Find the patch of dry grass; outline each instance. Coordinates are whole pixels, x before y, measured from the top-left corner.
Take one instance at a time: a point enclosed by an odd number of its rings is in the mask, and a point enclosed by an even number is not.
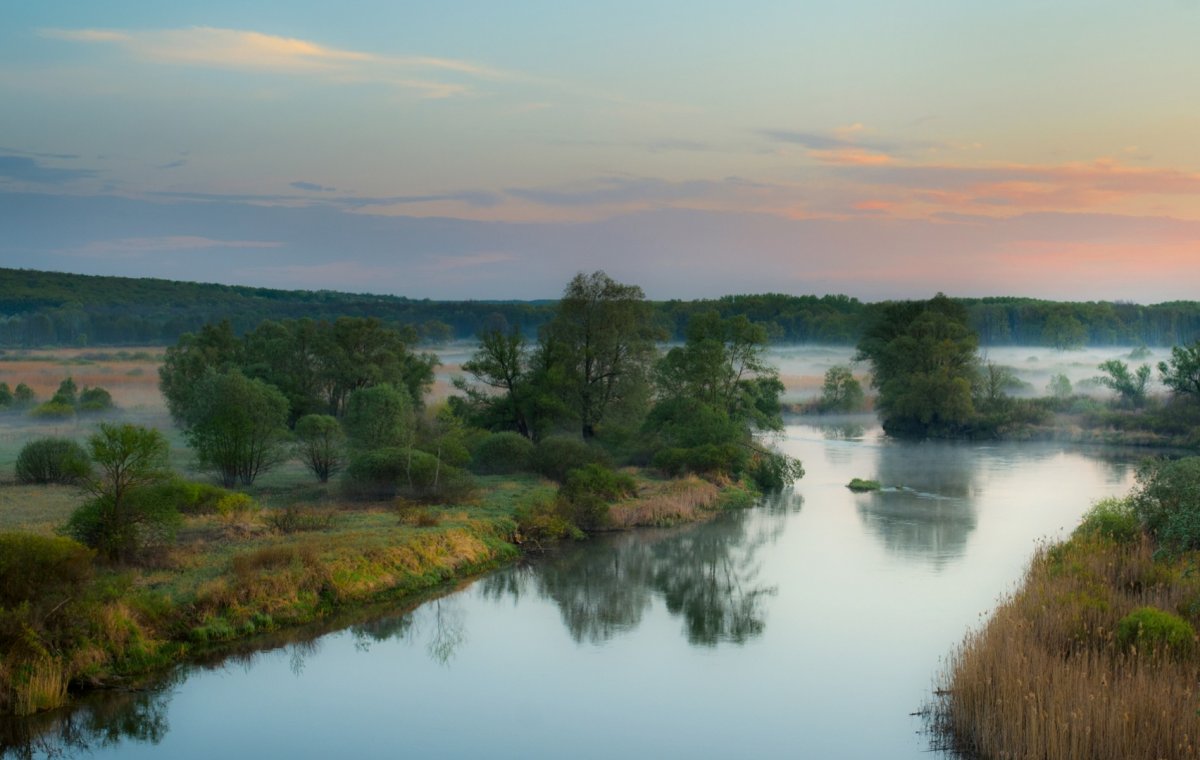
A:
[[[658,482],[641,481],[638,496],[612,505],[609,511],[609,518],[613,527],[619,528],[642,527],[658,527],[698,521],[714,510],[720,498],[720,487],[695,476],[689,476],[681,479]]]
[[[64,523],[83,500],[80,490],[72,486],[58,485],[2,485],[0,489],[0,531],[20,531],[46,536],[54,535],[56,529]]]
[[[1156,563],[1149,542],[1121,545],[1100,539],[1077,538],[1065,544],[1044,548],[1037,553],[1020,589],[1002,603],[982,630],[969,634],[951,658],[941,685],[944,696],[935,711],[935,726],[960,749],[995,758],[1093,758],[1097,760],[1136,758],[1182,758],[1199,756],[1200,718],[1197,714],[1200,662],[1193,647],[1178,649],[1138,649],[1117,645],[1117,623],[1137,607],[1150,606],[1180,615],[1195,625],[1200,611],[1200,581],[1191,571],[1198,557]]]

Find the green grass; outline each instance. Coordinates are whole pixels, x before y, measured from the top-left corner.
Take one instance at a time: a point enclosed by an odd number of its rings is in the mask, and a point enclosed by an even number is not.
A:
[[[847,488],[856,493],[871,492],[881,490],[881,486],[880,481],[856,478],[854,478],[847,484]]]

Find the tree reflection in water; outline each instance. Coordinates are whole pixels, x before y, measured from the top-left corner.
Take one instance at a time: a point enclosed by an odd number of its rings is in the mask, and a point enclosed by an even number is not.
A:
[[[85,700],[68,711],[59,711],[22,718],[0,718],[0,758],[78,757],[128,741],[158,744],[168,732],[167,708],[174,691],[173,687],[183,680],[183,670],[178,670],[166,680],[152,689],[122,692],[107,692]]]
[[[601,643],[635,628],[658,597],[671,615],[682,617],[687,640],[693,645],[714,646],[722,642],[741,644],[762,633],[765,626],[765,602],[777,589],[758,582],[761,564],[757,557],[759,548],[778,537],[783,528],[783,515],[798,508],[801,500],[789,492],[771,501],[771,508],[732,512],[705,524],[676,529],[636,531],[590,541],[586,546],[570,547],[541,561],[490,576],[480,583],[480,593],[489,598],[520,597],[532,590],[557,605],[567,630],[576,642]]]

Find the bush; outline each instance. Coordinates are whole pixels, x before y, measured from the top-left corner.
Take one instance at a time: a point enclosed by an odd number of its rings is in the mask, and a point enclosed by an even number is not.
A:
[[[267,518],[267,523],[275,529],[283,533],[327,530],[333,526],[335,515],[333,510],[310,507],[289,506],[283,510],[277,510],[270,513]]]
[[[133,491],[124,497],[125,503],[120,512],[114,510],[110,498],[101,496],[87,501],[73,512],[65,527],[65,533],[79,541],[102,552],[110,558],[121,560],[130,559],[144,550],[158,548],[173,542],[182,522],[182,516],[171,502],[162,498],[160,493],[150,487]],[[121,515],[115,520],[114,515]]]
[[[598,464],[590,464],[569,471],[559,493],[560,500],[568,507],[567,514],[576,525],[584,529],[604,528],[608,523],[609,505],[620,499],[636,494],[636,483],[630,475],[617,472]]]
[[[1084,516],[1080,524],[1075,530],[1073,535],[1078,536],[1097,535],[1122,543],[1134,541],[1143,533],[1131,499],[1107,498],[1096,503]]]
[[[111,394],[106,389],[99,387],[91,388],[85,387],[79,395],[78,402],[78,411],[83,412],[95,413],[112,409],[114,405]]]
[[[763,491],[778,491],[795,481],[803,477],[804,471],[800,461],[779,452],[765,451],[756,451],[749,468],[750,477],[758,488]]]
[[[439,461],[434,455],[415,449],[391,447],[370,451],[360,451],[353,455],[343,477],[343,491],[352,498],[384,500],[402,496],[415,500],[439,502],[462,498],[474,488],[474,481],[466,471]]]
[[[28,442],[19,453],[15,465],[16,480],[23,483],[46,484],[50,483],[73,484],[83,481],[91,474],[91,464],[88,455],[80,445],[71,440],[60,438],[44,438]]]
[[[179,512],[191,515],[213,514],[218,511],[218,503],[233,492],[211,484],[185,480],[178,477],[171,477],[163,482],[145,487],[149,497],[170,504]]]
[[[37,420],[46,421],[58,421],[70,419],[75,417],[76,413],[75,406],[56,401],[49,401],[35,407],[30,413],[30,416]]]
[[[877,491],[881,490],[881,485],[879,481],[866,479],[854,478],[847,484],[847,488],[853,492],[859,493]]]
[[[93,552],[75,541],[60,537],[46,537],[22,533],[0,533],[0,608],[12,608],[24,602],[37,602],[58,591],[71,592],[90,579],[93,571]]]
[[[1189,623],[1176,615],[1151,607],[1147,606],[1138,608],[1120,620],[1117,627],[1117,643],[1124,648],[1135,647],[1140,651],[1147,653],[1151,651],[1170,652],[1176,654],[1188,654],[1193,651],[1195,642],[1195,631]]]
[[[9,385],[5,382],[0,382],[0,409],[5,409],[11,407],[14,403],[14,397]]]
[[[13,404],[15,408],[26,408],[32,406],[36,401],[36,394],[26,383],[19,383],[13,391]]]
[[[548,437],[539,442],[533,452],[531,463],[534,470],[548,478],[561,482],[565,480],[569,471],[589,464],[612,465],[607,455],[602,449],[589,445],[578,437],[562,435]]]
[[[1137,476],[1139,488],[1131,498],[1134,511],[1146,530],[1159,541],[1162,548],[1170,552],[1200,549],[1200,457],[1188,457],[1173,461],[1149,460],[1140,467]]]
[[[472,460],[472,470],[482,474],[505,474],[529,470],[534,453],[534,445],[530,440],[515,432],[492,433],[479,441],[474,448]]]
[[[227,518],[231,518],[249,515],[258,512],[260,508],[259,504],[251,497],[243,493],[233,492],[223,496],[215,503],[215,509],[218,515]]]
[[[517,530],[513,537],[514,542],[520,545],[529,545],[536,549],[542,548],[543,544],[568,538],[579,540],[586,536],[566,515],[563,503],[549,494],[536,494],[520,505],[516,511]]]

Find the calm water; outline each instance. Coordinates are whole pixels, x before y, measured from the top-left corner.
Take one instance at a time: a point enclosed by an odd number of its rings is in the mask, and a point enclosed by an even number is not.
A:
[[[1131,459],[1042,445],[903,444],[881,440],[876,427],[791,425],[779,444],[803,460],[808,473],[792,492],[705,525],[621,535],[588,543],[531,565],[505,569],[410,612],[219,665],[182,670],[158,691],[100,699],[71,717],[50,745],[87,745],[94,757],[210,758],[215,757],[709,757],[930,758],[918,716],[942,658],[1017,580],[1037,540],[1066,533],[1095,499],[1127,491],[1132,479]],[[897,490],[855,496],[843,486],[853,477],[875,478]]]

